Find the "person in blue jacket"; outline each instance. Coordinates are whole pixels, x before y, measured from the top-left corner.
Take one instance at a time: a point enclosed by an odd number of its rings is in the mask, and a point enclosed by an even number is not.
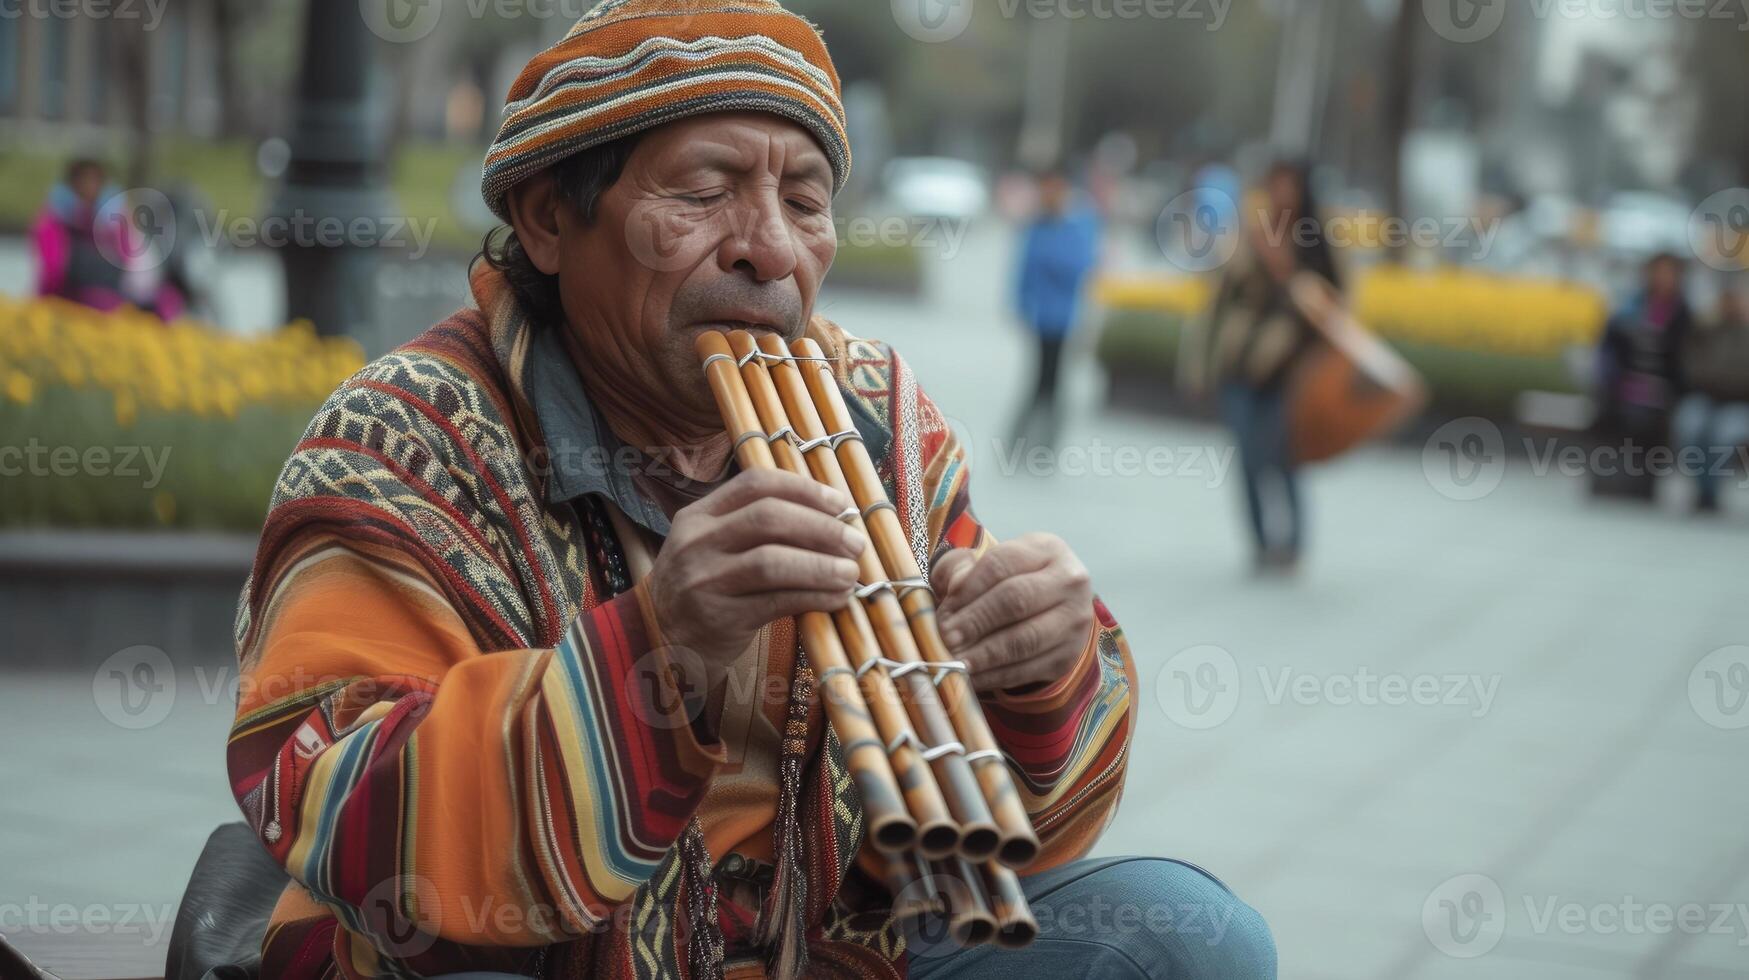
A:
[[[1060,421],[1056,397],[1063,349],[1074,326],[1085,281],[1097,262],[1100,232],[1098,220],[1090,208],[1077,202],[1074,191],[1064,173],[1050,172],[1039,181],[1040,211],[1025,228],[1017,277],[1017,312],[1037,340],[1037,376],[1032,398],[1014,423],[1013,440],[1028,443],[1043,422],[1039,443],[1054,446]]]

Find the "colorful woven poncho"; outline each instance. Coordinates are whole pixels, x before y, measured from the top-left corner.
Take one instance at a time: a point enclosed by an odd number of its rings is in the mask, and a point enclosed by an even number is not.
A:
[[[347,380],[316,415],[279,479],[236,629],[243,684],[227,757],[234,792],[251,826],[292,878],[266,935],[263,970],[269,977],[364,976],[488,969],[570,978],[761,975],[768,952],[751,946],[760,914],[729,901],[715,870],[729,854],[800,855],[778,872],[801,876],[808,975],[903,976],[904,943],[890,927],[885,892],[860,865],[862,811],[817,701],[780,696],[742,707],[745,724],[711,733],[644,708],[626,680],[661,650],[641,584],[612,595],[580,510],[546,501],[540,471],[544,443],[522,386],[531,333],[499,275],[482,265],[473,278],[477,309],[467,308]],[[1045,846],[1037,871],[1082,855],[1109,820],[1122,786],[1134,674],[1118,627],[1099,605],[1096,629],[1076,670],[1026,697],[988,696],[985,706]],[[892,350],[816,319],[808,331],[836,360],[841,388],[880,432],[864,433],[922,562],[948,547],[983,549],[993,541],[971,514],[963,450]],[[793,620],[766,627],[746,662],[779,693],[807,689]],[[798,840],[781,840],[770,776],[785,750],[802,760]],[[628,532],[621,537],[633,572],[661,542]]]

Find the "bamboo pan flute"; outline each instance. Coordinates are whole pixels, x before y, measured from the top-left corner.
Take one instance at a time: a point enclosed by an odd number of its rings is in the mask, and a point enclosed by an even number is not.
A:
[[[869,838],[880,853],[901,915],[943,921],[953,939],[965,945],[1024,946],[1038,930],[1014,871],[1035,859],[1040,845],[963,665],[950,655],[935,623],[934,600],[819,346],[804,338],[793,353],[779,336],[710,332],[700,335],[696,348],[742,469],[779,468],[844,491],[857,505],[839,517],[870,540],[860,555],[857,597],[836,613],[813,612],[797,617],[801,640],[863,804]]]

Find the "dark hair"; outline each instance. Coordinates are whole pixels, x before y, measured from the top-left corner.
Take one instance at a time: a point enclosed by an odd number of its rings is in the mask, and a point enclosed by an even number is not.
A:
[[[1672,251],[1664,250],[1652,254],[1645,262],[1643,268],[1645,272],[1649,272],[1658,266],[1668,264],[1674,266],[1678,273],[1686,271],[1687,262],[1681,255]]]
[[[93,158],[81,157],[70,160],[66,165],[64,173],[64,180],[68,183],[72,183],[83,173],[87,171],[95,171],[101,176],[106,175],[107,169],[102,162]]]
[[[1316,273],[1327,280],[1340,291],[1342,284],[1332,249],[1325,233],[1324,217],[1318,204],[1311,177],[1312,166],[1310,161],[1290,158],[1276,161],[1268,170],[1268,177],[1288,176],[1297,186],[1299,202],[1296,213],[1289,215],[1288,227],[1295,230],[1290,237],[1299,267]],[[1299,234],[1302,218],[1307,231],[1305,235]]]
[[[495,227],[484,236],[481,249],[474,261],[483,261],[505,277],[524,312],[534,324],[563,321],[563,310],[556,276],[541,272],[528,256],[512,227],[506,224]],[[593,222],[601,196],[617,182],[638,141],[635,134],[583,150],[550,165],[560,199],[577,209],[585,223]]]

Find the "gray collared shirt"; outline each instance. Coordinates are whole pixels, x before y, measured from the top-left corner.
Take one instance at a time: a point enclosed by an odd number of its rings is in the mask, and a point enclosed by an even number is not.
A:
[[[557,329],[536,327],[533,331],[525,369],[524,390],[536,414],[549,453],[546,489],[551,501],[571,501],[593,492],[611,501],[635,523],[664,538],[670,531],[670,520],[661,507],[636,485],[632,469],[643,456],[620,440],[596,414]]]

